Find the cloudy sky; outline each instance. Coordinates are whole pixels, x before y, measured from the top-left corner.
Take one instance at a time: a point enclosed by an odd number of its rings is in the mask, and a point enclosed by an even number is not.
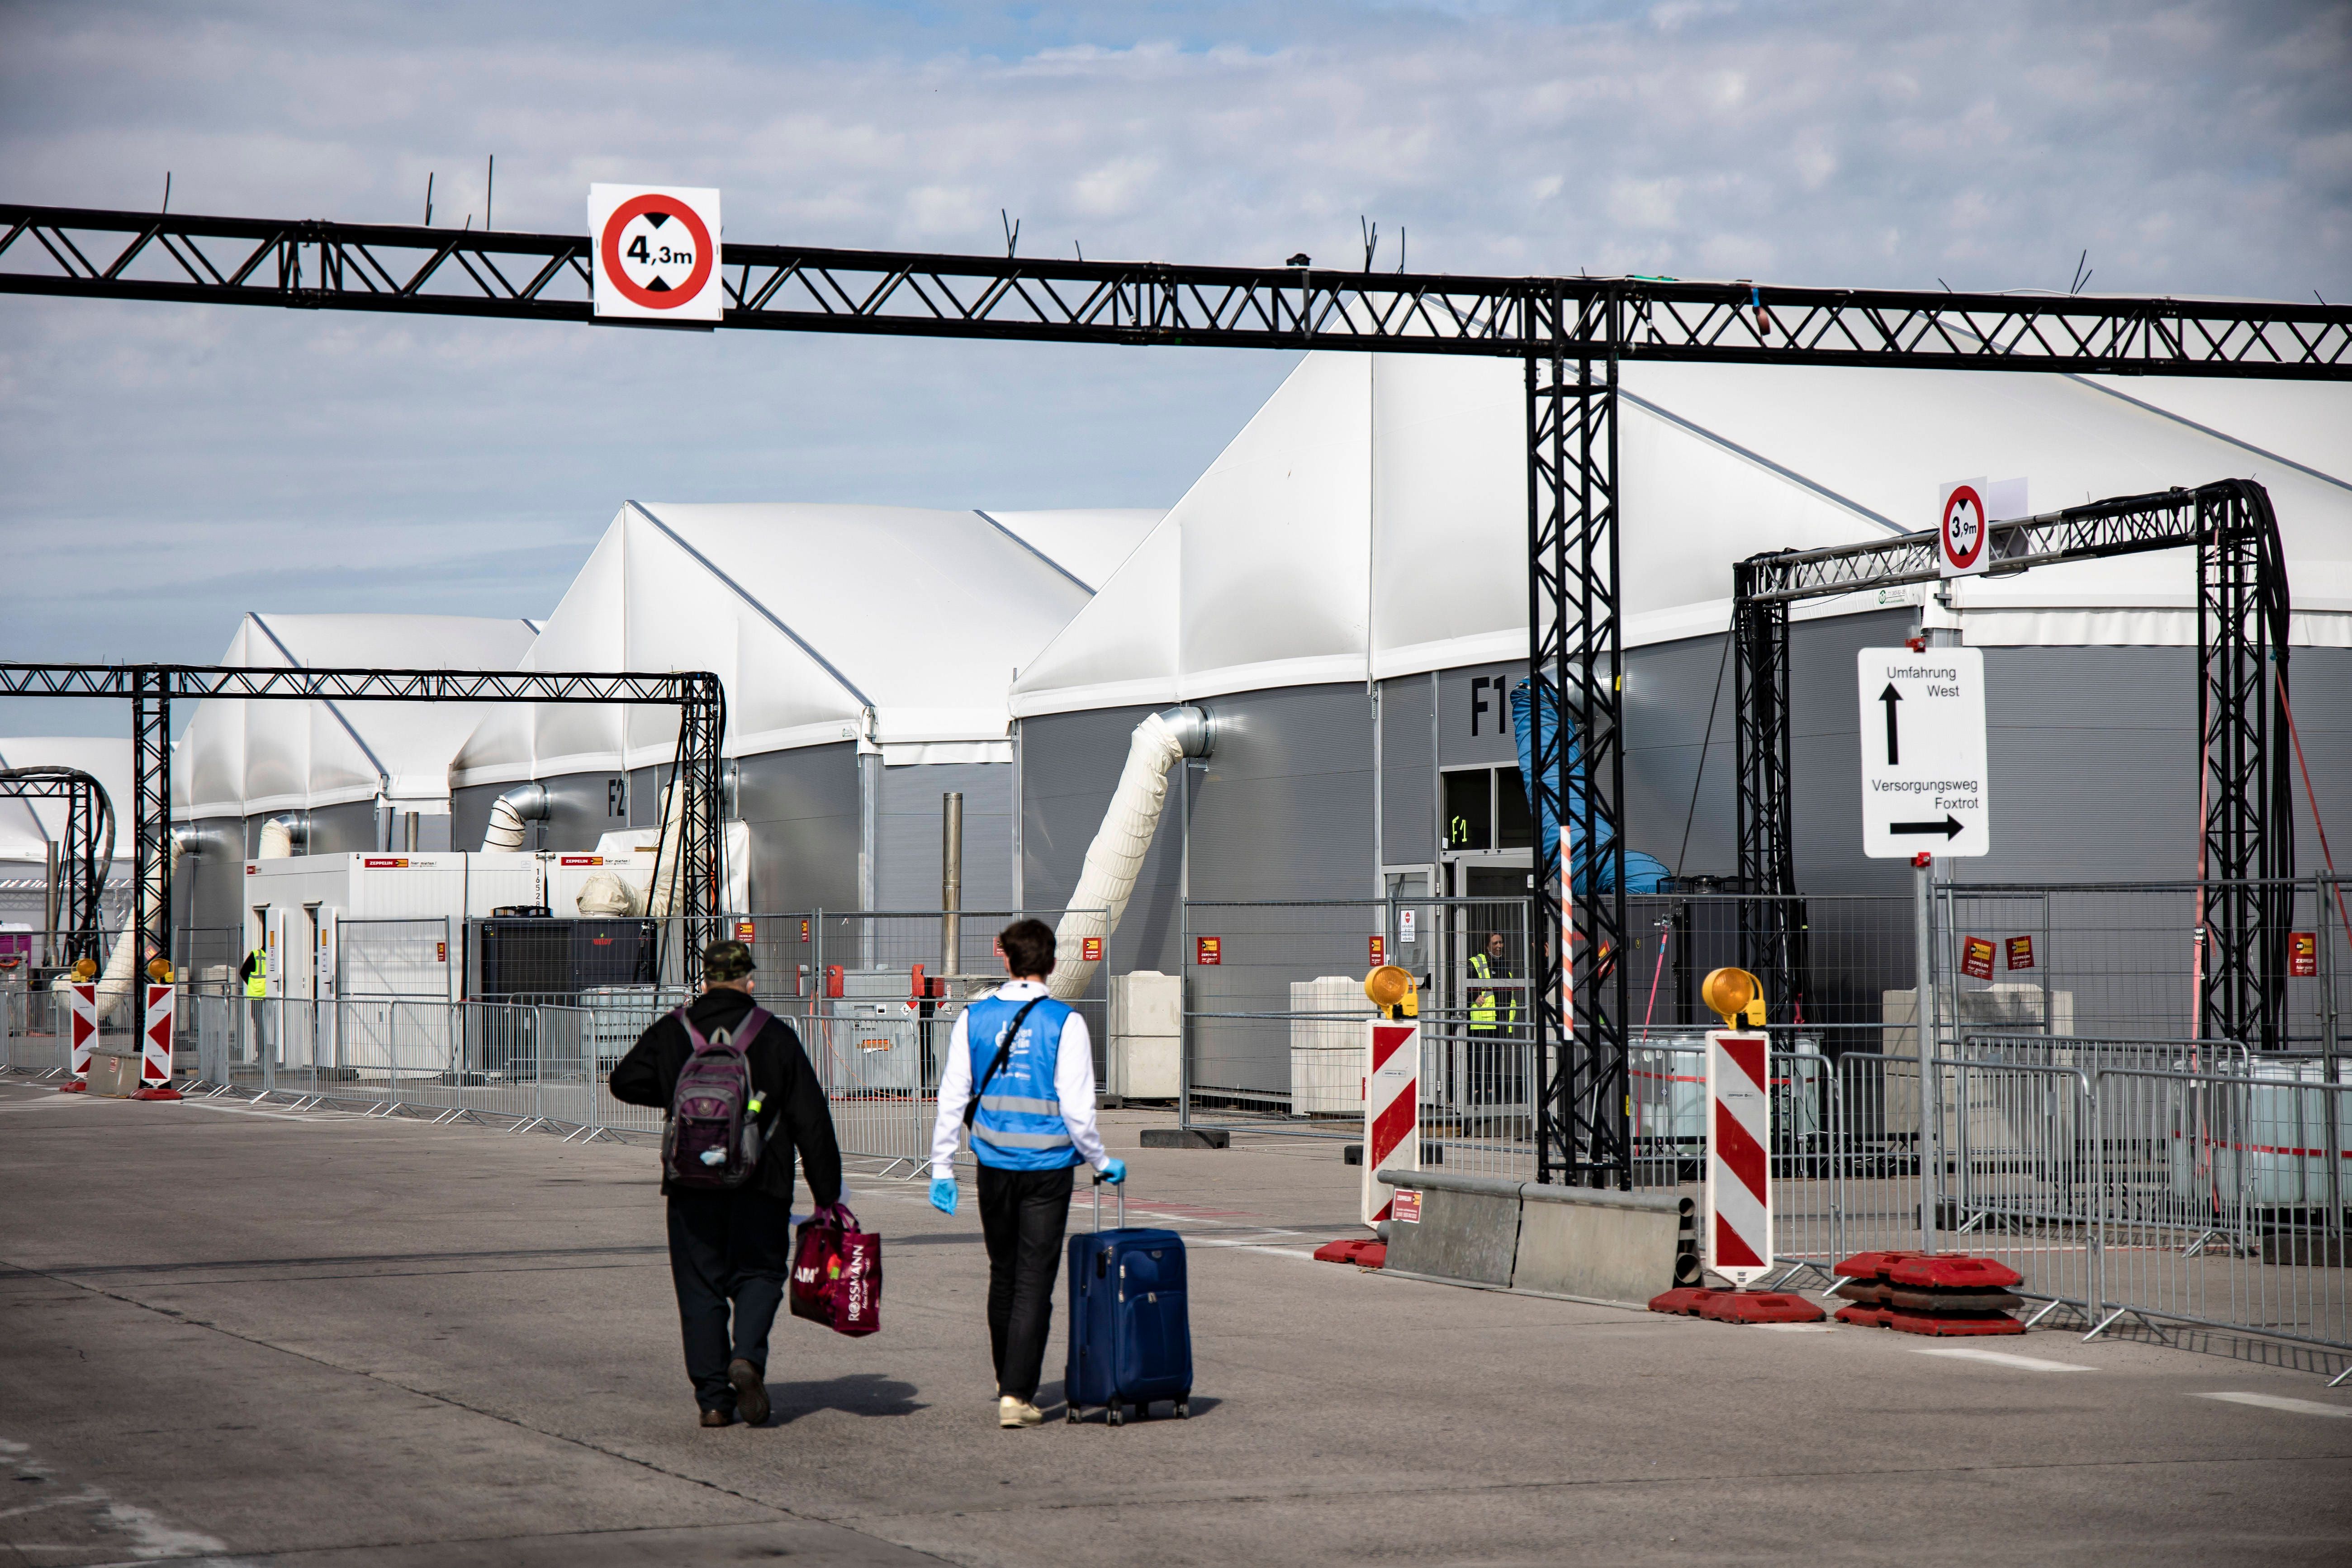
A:
[[[1465,272],[1634,271],[1858,285],[2065,289],[2087,249],[2094,290],[2352,299],[2352,7],[2342,4],[1486,4],[975,5],[936,4],[125,5],[0,0],[0,188],[10,200],[140,209],[158,204],[169,171],[174,211],[415,223],[433,175],[436,223],[484,222],[486,158],[495,153],[498,227],[579,233],[592,180],[719,185],[732,237],[856,247],[999,251],[1001,208],[1020,220],[1022,251],[1224,262],[1360,260],[1360,218],[1381,224],[1381,265]],[[1008,508],[1170,504],[1290,368],[1290,355],[666,333],[0,297],[0,525],[6,658],[211,660],[245,609],[545,614],[621,500],[804,500]],[[0,702],[0,733],[121,730],[120,713]]]

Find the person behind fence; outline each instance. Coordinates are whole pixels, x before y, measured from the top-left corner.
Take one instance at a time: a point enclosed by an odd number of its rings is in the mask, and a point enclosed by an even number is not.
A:
[[[931,1204],[946,1215],[956,1213],[959,1191],[952,1165],[961,1129],[968,1127],[977,1170],[977,1194],[990,1271],[987,1312],[1002,1428],[1034,1427],[1044,1419],[1036,1401],[1072,1191],[1071,1170],[1087,1163],[1114,1184],[1126,1180],[1126,1163],[1107,1154],[1097,1129],[1092,1046],[1086,1022],[1068,1005],[1050,997],[1045,981],[1055,965],[1055,935],[1041,921],[1026,918],[1004,928],[998,938],[1010,982],[965,1008],[953,1026],[943,1069],[932,1140]]]
[[[789,1265],[795,1149],[819,1214],[836,1206],[842,1195],[842,1162],[826,1098],[794,1029],[755,1004],[752,953],[744,943],[729,939],[704,949],[705,992],[651,1025],[610,1074],[610,1089],[620,1101],[666,1110],[662,1187],[667,1199],[668,1251],[680,1314],[686,1363],[705,1426],[764,1423],[771,1412],[765,1383],[770,1331],[784,1294]]]
[[[1481,983],[1518,979],[1507,959],[1507,944],[1503,931],[1489,931],[1482,951],[1473,951],[1469,960],[1471,995],[1469,1032],[1474,1049],[1470,1068],[1473,1102],[1489,1104],[1518,1098],[1514,1047],[1518,1038],[1520,992],[1516,988],[1504,989],[1499,1004],[1496,988]]]
[[[266,945],[255,947],[247,956],[238,971],[247,1001],[247,1022],[251,1032],[250,1050],[253,1059],[258,1061],[268,1053],[270,1036],[267,1005],[268,989],[268,954]]]

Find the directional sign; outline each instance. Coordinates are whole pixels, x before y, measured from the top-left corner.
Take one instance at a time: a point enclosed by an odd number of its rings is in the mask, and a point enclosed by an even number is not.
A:
[[[720,200],[718,189],[592,184],[588,200],[589,230],[592,237],[593,315],[602,318],[709,325],[719,322],[726,300],[719,271]]]
[[[1869,857],[1909,858],[1923,850],[1940,857],[1975,857],[1989,853],[1990,840],[1983,666],[1980,649],[1949,647],[1914,652],[1906,648],[1865,648],[1858,651],[1864,850]]]

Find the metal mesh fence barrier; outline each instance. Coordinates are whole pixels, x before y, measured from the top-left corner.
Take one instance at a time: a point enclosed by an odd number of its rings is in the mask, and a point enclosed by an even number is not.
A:
[[[2352,1062],[2339,1047],[2340,1001],[2352,955],[2335,884],[2315,880],[2298,890],[2285,1050],[2194,1037],[2195,887],[1938,889],[1937,1029],[1922,1079],[1908,900],[1810,899],[1768,927],[1803,931],[1804,982],[1780,990],[1769,1058],[1776,1283],[1826,1286],[1840,1258],[1872,1248],[1924,1247],[1991,1256],[2017,1268],[2037,1316],[2103,1332],[2123,1320],[2202,1324],[2352,1352]],[[1370,1008],[1361,978],[1377,963],[1399,963],[1413,976],[1422,1042],[1416,1116],[1424,1166],[1531,1181],[1538,1097],[1553,1076],[1532,1043],[1526,905],[1516,899],[1184,904],[1174,1078],[1156,1095],[1190,1125],[1350,1141],[1363,1137]],[[309,1099],[587,1136],[657,1133],[662,1112],[614,1102],[604,1083],[614,1063],[681,994],[667,986],[594,986],[548,1003],[458,1001],[403,992],[447,983],[430,945],[455,940],[437,921],[344,931],[334,997],[248,999],[217,980],[184,984],[176,1018],[183,1067],[213,1091]],[[1003,978],[993,939],[1013,911],[812,912],[737,918],[730,931],[753,946],[762,1004],[794,1026],[827,1093],[843,1150],[919,1174],[955,1019]],[[1706,1167],[1706,1025],[1695,991],[1708,968],[1739,962],[1755,900],[1709,894],[1634,900],[1627,1108],[1635,1188],[1701,1197]],[[68,1002],[0,969],[0,1067],[52,1079],[67,1072]],[[1097,974],[1076,1006],[1094,1041],[1098,1083],[1119,1053],[1153,1044],[1136,978]]]
[[[2296,884],[2173,883],[2046,886],[1939,884],[1935,892],[1939,1032],[1947,1037],[1964,1032],[2042,1033],[2063,1037],[2183,1040],[2200,1034],[2209,913],[2230,889],[2275,888],[2289,927],[2309,945],[2300,957],[2290,954],[2281,1047],[2318,1047],[2339,1011],[2336,976],[2344,973],[2343,923],[2332,885],[2315,879]]]

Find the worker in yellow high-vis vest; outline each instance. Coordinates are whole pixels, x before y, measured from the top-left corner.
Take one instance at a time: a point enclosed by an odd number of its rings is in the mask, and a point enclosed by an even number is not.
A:
[[[1469,1014],[1471,1099],[1474,1102],[1491,1103],[1506,1099],[1517,1099],[1517,1051],[1521,994],[1517,988],[1507,991],[1499,1001],[1495,987],[1480,983],[1516,978],[1506,961],[1507,942],[1501,931],[1489,932],[1482,950],[1472,952],[1468,964],[1471,985]]]

